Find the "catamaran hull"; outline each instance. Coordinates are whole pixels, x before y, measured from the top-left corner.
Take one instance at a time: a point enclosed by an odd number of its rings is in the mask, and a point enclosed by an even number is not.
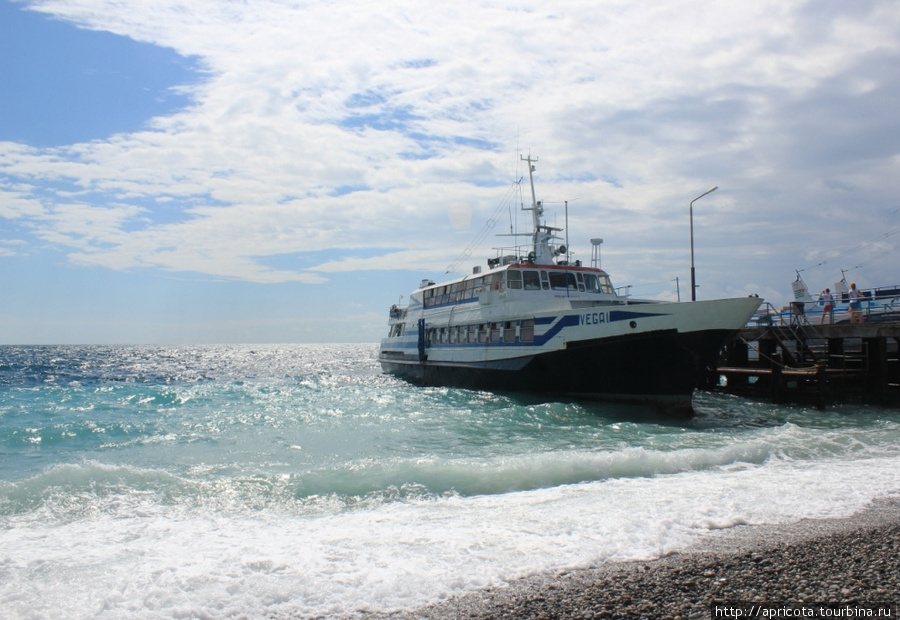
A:
[[[574,398],[651,404],[670,414],[689,416],[692,412],[692,395],[699,378],[708,366],[713,365],[720,350],[736,330],[718,329],[681,333],[673,329],[638,333],[630,335],[569,342],[561,349],[489,361],[470,362],[422,360],[381,356],[380,361],[384,371],[417,384],[485,390],[550,394]]]

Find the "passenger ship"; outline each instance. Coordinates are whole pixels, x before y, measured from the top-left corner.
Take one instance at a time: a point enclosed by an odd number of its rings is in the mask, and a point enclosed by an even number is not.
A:
[[[655,405],[666,413],[691,415],[692,396],[699,376],[714,363],[722,347],[743,326],[760,306],[761,300],[755,297],[688,302],[637,300],[618,294],[595,256],[590,267],[576,260],[570,264],[566,247],[556,233],[562,230],[544,224],[542,203],[536,200],[534,186],[535,157],[521,157],[528,164],[532,206],[521,208],[532,213],[531,245],[487,261],[487,270],[475,267],[470,275],[439,283],[425,279],[410,295],[407,307],[390,308],[388,337],[382,340],[378,359],[384,371],[418,384],[495,391],[537,393],[579,399],[634,402]]]

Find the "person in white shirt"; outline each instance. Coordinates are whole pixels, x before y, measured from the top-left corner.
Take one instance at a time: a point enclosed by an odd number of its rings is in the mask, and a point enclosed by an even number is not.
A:
[[[821,292],[818,300],[823,307],[823,312],[820,324],[824,324],[826,316],[829,317],[830,323],[833,324],[833,297],[828,287]]]

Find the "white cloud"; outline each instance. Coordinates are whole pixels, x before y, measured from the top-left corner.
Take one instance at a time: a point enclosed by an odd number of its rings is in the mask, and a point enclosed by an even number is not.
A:
[[[882,230],[898,196],[897,60],[900,55],[900,15],[891,1],[831,5],[815,13],[803,2],[561,2],[370,3],[366,2],[142,3],[54,0],[31,5],[79,25],[156,43],[199,58],[210,73],[198,84],[186,86],[195,103],[171,117],[153,119],[151,129],[69,147],[43,150],[7,143],[0,145],[0,172],[16,180],[16,188],[5,188],[0,217],[30,220],[39,238],[69,249],[72,261],[121,269],[154,268],[253,281],[321,282],[348,269],[440,268],[453,260],[490,214],[516,172],[516,147],[540,154],[539,193],[549,202],[571,200],[572,243],[588,253],[587,238],[605,236],[606,264],[635,280],[654,281],[687,272],[687,203],[710,184],[722,190],[698,204],[697,227],[705,295],[740,287],[740,282],[784,281],[812,249],[852,246]],[[330,250],[336,258],[295,269],[267,267],[265,257]],[[854,213],[844,228],[829,224],[840,213]]]

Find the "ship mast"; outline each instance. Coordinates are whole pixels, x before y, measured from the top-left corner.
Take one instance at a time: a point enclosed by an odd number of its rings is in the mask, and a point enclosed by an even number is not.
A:
[[[556,255],[551,247],[550,242],[554,237],[553,232],[561,229],[547,226],[543,224],[541,219],[544,212],[542,202],[537,201],[534,186],[533,173],[536,169],[535,164],[539,160],[529,155],[525,157],[520,155],[520,159],[528,164],[532,201],[531,208],[522,207],[523,210],[532,211],[533,225],[533,263],[538,264],[553,264],[553,260]]]
[[[528,165],[530,185],[532,200],[532,208],[522,208],[525,210],[531,210],[533,218],[533,228],[536,232],[540,228],[541,224],[540,218],[543,214],[543,208],[541,204],[537,203],[533,177],[533,173],[536,169],[534,164],[538,162],[538,157],[532,158],[530,154],[526,157],[520,156],[521,160],[526,162]]]

